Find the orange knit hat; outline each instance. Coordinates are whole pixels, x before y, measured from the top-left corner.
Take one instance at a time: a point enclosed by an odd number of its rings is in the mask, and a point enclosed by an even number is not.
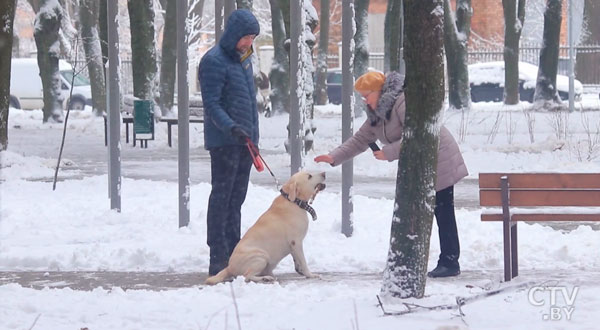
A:
[[[382,72],[372,71],[364,74],[357,79],[354,85],[355,90],[359,92],[376,91],[381,91],[385,82],[385,76]]]

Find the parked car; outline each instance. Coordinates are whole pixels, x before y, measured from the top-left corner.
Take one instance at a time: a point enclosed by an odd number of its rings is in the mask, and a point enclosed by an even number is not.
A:
[[[504,86],[504,61],[492,62],[474,64],[468,65],[472,102],[499,102],[503,100]],[[532,103],[536,86],[538,67],[529,63],[519,62],[519,88],[520,100]],[[569,99],[569,77],[558,74],[556,82],[559,96],[564,101]],[[576,79],[574,85],[575,100],[580,102],[583,91],[583,85]]]
[[[330,103],[338,105],[342,103],[342,73],[341,69],[337,68],[335,69],[328,69],[327,74],[327,95]]]
[[[41,109],[43,106],[43,92],[42,83],[36,58],[17,58],[12,60],[11,64],[10,99],[10,106],[14,108],[31,110],[34,109]],[[73,80],[74,73],[72,66],[64,60],[59,60],[59,67],[61,83],[61,92],[64,101],[63,106],[66,110],[67,105],[74,110],[83,110],[86,104],[91,105],[91,87],[88,79],[80,75],[75,75]],[[73,81],[73,93],[70,100],[69,95],[71,88],[71,81]]]

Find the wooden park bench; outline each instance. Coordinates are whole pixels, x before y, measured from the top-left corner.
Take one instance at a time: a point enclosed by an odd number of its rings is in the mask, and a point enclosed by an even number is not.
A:
[[[123,105],[121,109],[121,113],[122,123],[125,124],[126,132],[126,143],[129,143],[129,125],[134,125],[133,108],[133,101],[134,99],[132,95],[125,95],[123,98]],[[104,119],[104,128],[105,146],[107,146],[107,117],[106,113],[103,115]],[[134,148],[136,144],[135,137],[135,132],[134,132],[133,143]]]
[[[190,97],[189,102],[189,123],[203,123],[204,115],[204,111],[201,97]],[[164,117],[159,119],[160,122],[167,122],[168,144],[170,148],[172,145],[172,125],[178,125],[178,117]]]
[[[579,222],[588,221],[600,221],[600,209],[594,207],[600,206],[600,173],[479,173],[480,205],[484,207],[496,207],[496,208],[482,210],[481,221],[503,221],[504,271],[505,281],[509,281],[518,275],[517,222],[522,221],[542,222],[551,221]]]
[[[129,143],[129,125],[134,125],[133,108],[133,102],[134,98],[130,94],[123,97],[123,106],[121,110],[122,123],[125,124],[126,134],[126,143]],[[189,102],[189,123],[203,123],[203,115],[204,111],[201,97],[190,97]],[[159,119],[159,122],[167,122],[168,142],[170,148],[172,145],[172,125],[178,125],[178,117],[164,117]],[[107,146],[107,116],[104,114],[104,122],[105,144]],[[136,135],[134,130],[132,130],[133,134],[133,146],[136,147]]]

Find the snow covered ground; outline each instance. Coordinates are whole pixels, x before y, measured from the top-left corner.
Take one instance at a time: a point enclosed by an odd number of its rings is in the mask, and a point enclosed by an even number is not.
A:
[[[596,329],[600,304],[600,232],[587,224],[564,230],[536,224],[519,224],[520,276],[508,284],[502,282],[502,237],[500,224],[480,222],[481,209],[457,205],[462,275],[453,279],[428,279],[425,299],[384,300],[387,311],[405,310],[403,302],[427,306],[455,303],[457,297],[467,297],[516,284],[528,284],[528,288],[509,291],[465,305],[462,317],[457,310],[430,311],[400,316],[383,316],[376,297],[382,284],[377,275],[382,272],[388,251],[393,199],[354,196],[354,235],[348,239],[340,233],[340,192],[330,188],[318,195],[313,205],[320,218],[311,224],[304,246],[310,269],[323,275],[321,280],[293,280],[271,285],[244,283],[242,279],[212,287],[197,286],[165,291],[102,289],[87,291],[48,288],[40,291],[13,284],[0,285],[0,329],[29,329],[35,321],[34,329],[238,329],[237,316],[242,329],[394,329],[404,326],[411,329],[507,329]],[[27,155],[9,145],[8,151],[0,153],[0,271],[133,271],[206,272],[208,265],[205,222],[210,183],[194,183],[191,189],[191,222],[187,228],[177,228],[177,182],[123,177],[121,213],[109,210],[105,169],[96,175],[83,175],[73,161],[65,158],[56,192],[50,183],[56,158]],[[473,180],[482,171],[537,171],[600,172],[600,111],[555,114],[537,113],[528,118],[522,111],[529,103],[507,109],[502,104],[476,104],[470,114],[445,113],[444,122],[458,139]],[[306,157],[305,166],[339,176],[340,169],[313,163],[311,158],[338,145],[341,134],[340,108],[336,106],[319,107],[316,117],[315,149]],[[270,166],[284,179],[289,158],[284,152],[287,116],[261,118],[261,147]],[[9,135],[17,129],[34,131],[39,140],[61,134],[62,124],[41,125],[41,111],[10,110]],[[277,193],[276,187],[252,184],[242,211],[243,232],[266,210]],[[393,190],[398,163],[376,161],[369,152],[355,158],[355,174],[388,181],[389,189]],[[89,110],[70,114],[68,135],[104,139],[102,118],[94,118]],[[146,152],[166,151],[166,126],[157,125],[157,138]],[[192,153],[202,153],[202,126],[191,126],[190,137]],[[434,223],[429,264],[433,269],[440,249]],[[147,172],[164,171],[177,160],[145,163]],[[293,273],[293,263],[288,256],[274,273]],[[551,291],[531,289],[536,286],[554,286],[558,298],[551,313]],[[597,94],[584,100],[586,108],[600,109]],[[81,147],[78,152],[93,158],[104,157]],[[560,315],[562,320],[548,320],[548,315]],[[562,294],[576,298],[571,305]],[[361,125],[364,117],[356,119],[354,127]],[[124,145],[123,154],[133,149]],[[336,272],[355,274],[341,277]]]

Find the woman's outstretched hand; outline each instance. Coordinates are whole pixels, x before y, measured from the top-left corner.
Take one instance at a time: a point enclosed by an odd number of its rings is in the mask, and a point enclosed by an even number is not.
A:
[[[384,152],[380,150],[378,151],[374,151],[373,153],[376,159],[381,160],[387,160],[387,158],[384,153]]]
[[[331,165],[334,161],[332,157],[330,155],[324,154],[322,155],[320,155],[314,158],[314,161],[318,163],[321,162],[325,162]]]

